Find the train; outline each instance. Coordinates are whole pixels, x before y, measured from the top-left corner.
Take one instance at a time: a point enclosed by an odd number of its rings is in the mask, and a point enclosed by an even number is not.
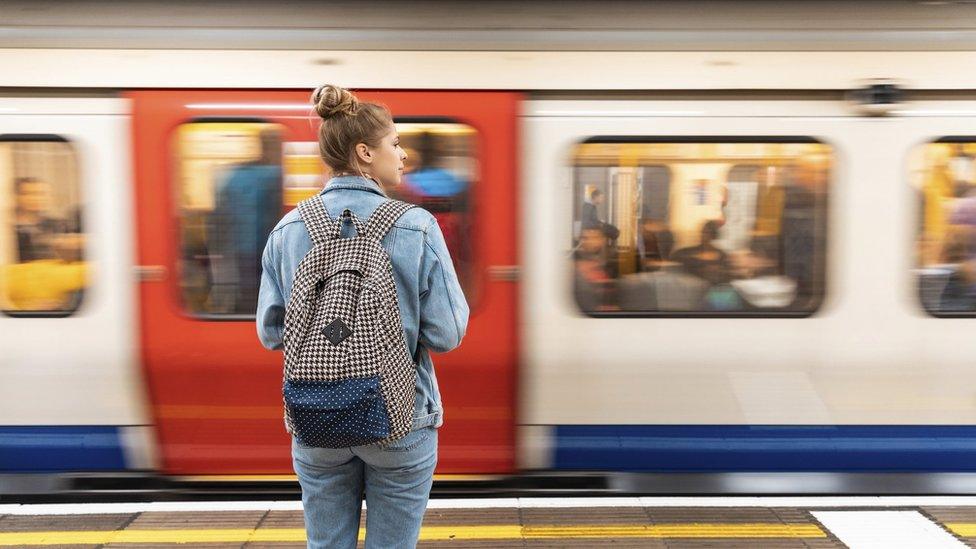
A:
[[[247,277],[264,244],[249,236],[319,190],[329,175],[318,157],[310,90],[327,81],[389,106],[409,157],[405,183],[393,193],[432,211],[443,228],[472,311],[462,347],[434,359],[445,407],[437,471],[439,480],[594,475],[627,492],[970,492],[976,489],[976,340],[969,332],[976,308],[976,76],[965,68],[976,60],[976,6],[966,2],[736,2],[464,4],[466,13],[452,13],[434,1],[377,12],[348,2],[316,7],[287,2],[240,11],[219,1],[196,13],[165,13],[152,4],[90,2],[82,19],[13,2],[0,47],[0,493],[70,489],[71,479],[127,477],[256,482],[291,473],[289,442],[281,418],[282,355],[262,349],[254,328],[255,282]],[[275,197],[246,212],[229,207],[224,184],[235,169],[265,165],[279,178]],[[436,169],[449,184],[426,188],[413,174]]]

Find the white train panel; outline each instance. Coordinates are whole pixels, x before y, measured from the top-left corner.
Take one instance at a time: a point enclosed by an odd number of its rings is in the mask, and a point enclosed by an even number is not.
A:
[[[4,48],[0,50],[0,87],[187,88],[285,88],[312,89],[326,80],[352,88],[396,89],[621,90],[839,90],[861,87],[873,79],[893,79],[910,89],[976,89],[976,74],[958,68],[976,64],[976,51],[804,51],[613,52],[557,51],[483,51],[239,50],[107,49]]]
[[[970,424],[976,421],[976,373],[971,366],[976,350],[969,319],[937,319],[925,313],[916,295],[912,256],[917,203],[908,183],[907,156],[913,146],[948,135],[976,134],[976,106],[960,102],[915,105],[915,116],[875,119],[851,116],[846,106],[838,103],[751,102],[650,102],[532,101],[524,110],[522,306],[524,321],[521,424],[533,425],[596,424],[813,424]],[[829,188],[826,297],[820,309],[809,318],[588,318],[574,304],[570,253],[573,220],[571,150],[574,145],[592,136],[810,136],[833,146],[834,166]]]
[[[144,412],[145,389],[139,370],[135,313],[135,287],[133,273],[133,227],[129,153],[129,123],[126,102],[118,99],[33,99],[0,98],[0,134],[51,134],[66,138],[74,149],[79,173],[84,256],[88,279],[78,310],[63,318],[16,318],[0,314],[0,415],[5,426],[142,425],[150,423]]]

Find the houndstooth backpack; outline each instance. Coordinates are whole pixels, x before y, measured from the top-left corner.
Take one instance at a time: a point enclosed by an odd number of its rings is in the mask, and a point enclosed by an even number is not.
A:
[[[348,208],[337,221],[329,217],[319,194],[297,204],[314,245],[298,266],[290,299],[286,307],[283,338],[285,357],[283,394],[286,426],[303,446],[341,448],[395,440],[409,433],[413,415],[416,372],[403,333],[391,260],[381,245],[381,240],[400,216],[414,206],[394,200],[383,202],[364,224]],[[345,219],[355,224],[356,237],[341,238],[340,231]]]

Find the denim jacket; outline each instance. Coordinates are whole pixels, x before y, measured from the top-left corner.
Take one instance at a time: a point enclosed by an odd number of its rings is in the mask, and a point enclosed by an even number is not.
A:
[[[413,430],[443,424],[443,410],[430,352],[448,352],[459,345],[466,329],[469,311],[443,236],[435,218],[426,210],[416,207],[404,213],[381,241],[392,262],[402,323],[407,345],[418,367]],[[308,231],[296,208],[284,216],[270,234],[262,258],[263,271],[258,300],[256,322],[259,339],[266,349],[281,350],[285,306],[288,301],[297,267],[312,245]],[[330,180],[319,195],[331,217],[336,220],[347,207],[364,222],[387,197],[376,182],[357,176],[342,176]],[[342,238],[355,235],[355,227],[347,221],[342,228]]]

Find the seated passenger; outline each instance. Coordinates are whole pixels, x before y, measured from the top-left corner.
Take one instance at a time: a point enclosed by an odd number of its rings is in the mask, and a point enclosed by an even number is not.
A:
[[[703,277],[710,286],[703,299],[704,308],[709,311],[722,311],[727,312],[747,309],[747,305],[739,293],[731,284],[731,276],[727,265],[715,262],[704,265]]]
[[[726,253],[714,245],[714,241],[717,239],[720,226],[719,221],[710,220],[702,224],[700,245],[686,248],[674,252],[671,259],[682,264],[687,272],[701,278],[706,278],[705,273],[711,266],[722,272],[728,272],[728,259]]]
[[[652,259],[645,262],[643,272],[623,277],[619,283],[619,301],[622,309],[632,311],[698,311],[703,309],[703,298],[709,286],[705,280],[685,272],[681,263],[669,260],[674,239],[671,231],[662,231],[657,237],[659,251],[662,259]]]
[[[50,259],[54,259],[53,236],[64,231],[63,224],[50,216],[50,186],[44,181],[28,176],[15,180],[16,205],[15,218],[15,231],[17,239],[18,261],[23,262]]]
[[[581,237],[574,255],[574,269],[575,273],[574,288],[576,299],[579,306],[583,311],[592,312],[614,310],[613,281],[606,264],[606,238],[602,231],[599,227],[584,227],[581,232]]]

